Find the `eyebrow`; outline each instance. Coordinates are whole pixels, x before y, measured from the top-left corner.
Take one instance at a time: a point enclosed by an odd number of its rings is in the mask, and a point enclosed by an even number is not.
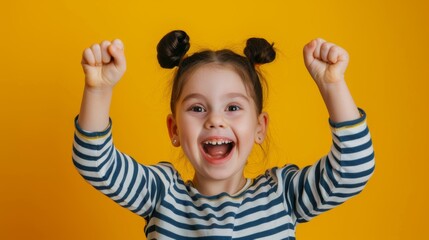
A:
[[[225,94],[221,97],[228,98],[242,98],[248,102],[250,102],[249,98],[246,95],[239,93],[232,92],[230,93]],[[196,93],[192,93],[190,94],[189,94],[183,98],[182,102],[188,101],[190,99],[196,98],[196,99],[200,98],[205,99],[207,98],[202,94]]]

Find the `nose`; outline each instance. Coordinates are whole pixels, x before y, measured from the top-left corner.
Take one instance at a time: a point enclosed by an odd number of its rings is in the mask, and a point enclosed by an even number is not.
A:
[[[220,114],[215,113],[211,112],[207,117],[205,124],[205,128],[209,129],[216,128],[225,128],[227,125],[222,115]]]

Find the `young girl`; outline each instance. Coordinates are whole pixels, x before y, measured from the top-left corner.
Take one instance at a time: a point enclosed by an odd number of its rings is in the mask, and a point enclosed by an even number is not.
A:
[[[151,166],[142,165],[115,148],[113,144],[109,111],[113,88],[125,72],[126,64],[123,45],[120,40],[93,45],[84,50],[82,64],[85,74],[85,86],[80,115],[75,119],[76,127],[73,152],[73,161],[81,175],[92,185],[120,205],[143,217],[147,222],[145,232],[148,239],[295,239],[295,228],[297,223],[305,222],[322,213],[340,204],[361,191],[374,171],[374,157],[371,139],[366,123],[364,111],[357,108],[344,80],[344,75],[348,62],[348,52],[337,46],[320,39],[313,40],[304,47],[305,65],[318,87],[329,112],[333,143],[329,153],[311,166],[302,169],[290,164],[277,168],[270,169],[255,179],[246,179],[242,173],[248,157],[255,144],[261,144],[266,136],[269,115],[263,111],[263,93],[260,74],[255,66],[273,61],[275,57],[273,46],[263,39],[252,38],[247,41],[243,56],[228,50],[198,52],[186,57],[189,46],[189,38],[184,31],[172,31],[162,38],[158,45],[158,61],[163,68],[176,68],[170,104],[171,113],[167,118],[167,125],[172,145],[183,149],[186,157],[196,170],[193,180],[185,183],[171,164],[166,162]]]

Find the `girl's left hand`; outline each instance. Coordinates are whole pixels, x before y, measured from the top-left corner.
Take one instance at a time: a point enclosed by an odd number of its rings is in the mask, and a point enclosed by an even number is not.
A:
[[[307,69],[314,80],[319,87],[328,84],[344,81],[344,75],[349,61],[349,57],[347,52],[342,48],[332,43],[326,42],[325,40],[318,38],[308,43],[304,48],[304,61]]]

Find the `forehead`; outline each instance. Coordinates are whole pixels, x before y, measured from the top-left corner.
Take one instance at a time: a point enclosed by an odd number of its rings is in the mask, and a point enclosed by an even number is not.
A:
[[[182,90],[183,92],[196,91],[206,91],[210,92],[216,90],[225,90],[240,92],[244,94],[248,95],[247,87],[245,86],[243,78],[234,67],[226,64],[208,63],[197,67],[189,72],[185,82]]]

